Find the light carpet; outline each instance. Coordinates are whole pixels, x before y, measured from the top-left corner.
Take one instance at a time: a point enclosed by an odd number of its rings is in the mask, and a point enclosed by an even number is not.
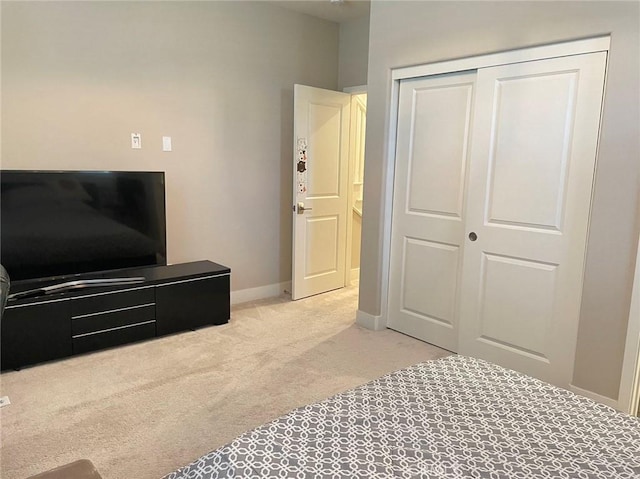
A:
[[[156,479],[210,451],[225,444],[240,434],[305,404],[318,401],[392,371],[419,362],[445,356],[451,353],[390,330],[371,332],[356,325],[357,287],[350,287],[294,302],[285,297],[247,303],[233,308],[230,323],[43,364],[0,375],[0,396],[8,395],[12,404],[0,409],[1,445],[0,478],[19,479],[82,458],[91,459],[104,479]]]

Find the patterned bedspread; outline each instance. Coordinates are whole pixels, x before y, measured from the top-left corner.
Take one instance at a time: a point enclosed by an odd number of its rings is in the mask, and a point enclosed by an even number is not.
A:
[[[316,404],[308,405],[242,435],[229,444],[168,475],[165,479],[208,478],[425,478],[457,479],[466,478],[515,479],[551,478],[640,479],[640,420],[617,412],[608,407],[529,377],[480,360],[459,356],[450,356],[400,370]]]

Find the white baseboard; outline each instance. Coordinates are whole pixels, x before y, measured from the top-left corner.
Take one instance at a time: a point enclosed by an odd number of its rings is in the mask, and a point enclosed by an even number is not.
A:
[[[352,268],[350,272],[350,281],[355,281],[359,280],[360,274],[360,268]]]
[[[356,324],[368,329],[376,331],[386,329],[386,323],[380,315],[372,315],[361,310],[357,310],[356,317]]]
[[[606,405],[619,410],[619,405],[617,400],[604,396],[598,394],[578,387],[571,384],[568,389],[577,394],[586,397],[595,401]],[[623,412],[628,412],[627,410]]]
[[[283,292],[291,290],[291,283],[289,280],[288,282],[276,283],[259,287],[240,290],[230,292],[230,301],[232,305],[273,297],[281,296]]]

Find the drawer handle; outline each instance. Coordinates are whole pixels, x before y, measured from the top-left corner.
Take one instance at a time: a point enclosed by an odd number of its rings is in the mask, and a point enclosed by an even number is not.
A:
[[[80,334],[72,336],[72,339],[75,339],[84,337],[103,333],[118,330],[125,329],[138,326],[154,323],[157,321],[155,320],[151,320],[147,321],[141,322],[138,323],[120,326],[106,329],[97,331]]]
[[[74,316],[72,316],[72,319],[79,319],[94,316],[102,315],[111,313],[124,311],[153,306],[155,307],[155,303],[147,303],[145,304],[132,306],[114,309],[96,312],[94,313],[90,313]]]

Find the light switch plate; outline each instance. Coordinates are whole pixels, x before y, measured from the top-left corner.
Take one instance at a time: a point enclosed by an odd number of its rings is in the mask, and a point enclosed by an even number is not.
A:
[[[2,396],[4,397],[0,397],[0,407],[6,406],[10,404],[10,401],[8,396]]]
[[[131,148],[134,149],[141,149],[141,134],[139,133],[131,133]]]
[[[170,136],[164,136],[162,137],[163,147],[163,151],[169,152],[172,151],[172,141]]]

